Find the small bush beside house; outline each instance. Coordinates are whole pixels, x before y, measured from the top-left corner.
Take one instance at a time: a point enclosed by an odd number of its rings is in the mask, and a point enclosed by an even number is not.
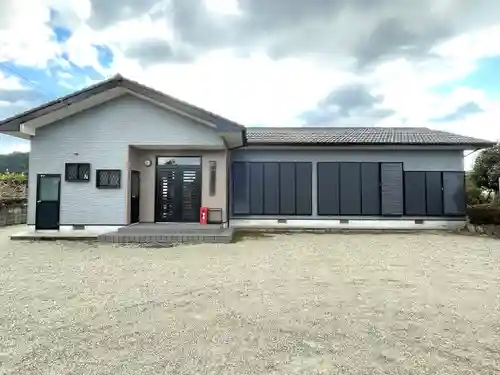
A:
[[[482,205],[469,206],[467,209],[468,218],[470,223],[476,225],[500,225],[500,206],[492,204],[484,204]]]

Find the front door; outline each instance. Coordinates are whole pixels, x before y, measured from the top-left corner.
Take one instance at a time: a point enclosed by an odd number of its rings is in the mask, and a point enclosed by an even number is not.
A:
[[[130,219],[131,223],[138,223],[140,215],[140,171],[131,171],[131,189],[130,212]]]
[[[199,158],[168,158],[167,162],[162,161],[167,158],[158,158],[157,173],[157,189],[156,222],[195,222],[199,221],[199,214],[201,203],[201,167]]]
[[[55,230],[59,229],[60,201],[60,187],[61,175],[37,174],[37,194],[36,209],[35,228],[41,230],[48,230],[50,229]]]

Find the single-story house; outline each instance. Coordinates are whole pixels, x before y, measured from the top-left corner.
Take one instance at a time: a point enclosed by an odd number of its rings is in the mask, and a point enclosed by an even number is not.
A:
[[[201,207],[209,207],[209,221],[235,227],[254,226],[315,227],[376,225],[396,228],[435,222],[447,223],[464,219],[466,206],[464,176],[464,150],[473,150],[492,146],[494,142],[423,128],[340,127],[302,128],[249,128],[118,75],[100,83],[7,119],[0,122],[0,133],[30,140],[28,225],[39,230],[101,226],[122,227],[132,223],[199,222]]]

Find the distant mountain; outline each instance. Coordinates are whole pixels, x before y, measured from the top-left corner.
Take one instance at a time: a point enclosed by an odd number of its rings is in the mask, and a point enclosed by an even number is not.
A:
[[[9,154],[0,154],[0,172],[21,172],[28,173],[28,167],[29,153],[17,152]]]

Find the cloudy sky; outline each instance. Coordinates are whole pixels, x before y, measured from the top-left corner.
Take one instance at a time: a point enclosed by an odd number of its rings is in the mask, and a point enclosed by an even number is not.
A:
[[[0,0],[0,118],[4,118],[118,73],[246,125],[275,126],[424,126],[495,140],[500,139],[500,9],[497,0],[121,0]],[[29,149],[27,143],[4,136],[0,139],[0,153]]]

